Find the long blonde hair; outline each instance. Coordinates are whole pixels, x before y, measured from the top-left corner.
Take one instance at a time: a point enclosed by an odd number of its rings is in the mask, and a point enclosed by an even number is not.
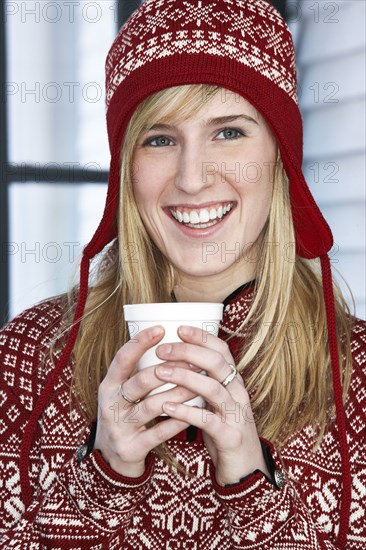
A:
[[[273,198],[269,216],[261,242],[262,246],[257,272],[254,297],[249,314],[237,330],[237,335],[245,335],[242,356],[238,364],[251,398],[251,403],[259,434],[279,447],[283,446],[292,434],[306,424],[312,424],[319,443],[327,426],[333,420],[333,396],[330,361],[327,343],[327,327],[319,263],[315,260],[305,260],[288,252],[294,250],[295,239],[289,194],[289,182],[279,157],[275,167]],[[121,178],[119,220],[119,237],[105,254],[103,263],[90,290],[78,339],[74,349],[75,368],[74,375],[74,388],[88,422],[96,417],[98,388],[116,352],[129,338],[127,327],[123,319],[123,303],[135,303],[171,301],[177,276],[169,261],[152,242],[140,218],[133,192],[133,169],[132,162],[134,146],[143,127],[156,121],[167,122],[187,119],[220,90],[219,87],[208,85],[188,85],[169,88],[155,93],[140,104],[131,118],[126,131],[121,153]],[[337,323],[342,371],[344,398],[347,394],[352,366],[349,342],[351,329],[349,311],[338,286],[334,284]],[[177,464],[163,443],[154,450],[171,465]],[[98,327],[98,337],[90,338],[90,327]]]

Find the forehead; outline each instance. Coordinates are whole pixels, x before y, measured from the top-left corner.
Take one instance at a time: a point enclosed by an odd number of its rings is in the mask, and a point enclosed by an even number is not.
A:
[[[261,115],[250,102],[240,95],[225,88],[220,88],[215,95],[207,100],[202,102],[202,106],[199,112],[200,116],[204,117],[207,114],[217,113],[215,115],[221,115],[230,114],[234,112],[241,112],[249,115],[256,120],[259,120]]]
[[[225,88],[219,87],[215,90],[209,87],[193,86],[189,86],[174,87],[174,94],[171,94],[169,89],[163,90],[157,101],[154,100],[154,96],[151,97],[151,106],[145,119],[144,130],[156,124],[182,124],[195,120],[204,123],[218,117],[222,117],[241,114],[249,119],[259,122],[262,116],[251,103],[240,95]]]

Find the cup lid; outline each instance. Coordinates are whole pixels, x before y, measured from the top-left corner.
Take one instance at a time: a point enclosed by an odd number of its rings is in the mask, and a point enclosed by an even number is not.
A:
[[[187,321],[191,320],[214,321],[221,321],[223,313],[223,303],[199,302],[170,302],[166,303],[155,303],[129,304],[123,306],[125,319],[127,321],[174,321]]]

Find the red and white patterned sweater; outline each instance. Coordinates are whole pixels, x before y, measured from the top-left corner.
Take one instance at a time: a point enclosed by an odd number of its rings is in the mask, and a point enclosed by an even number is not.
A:
[[[48,353],[48,346],[57,329],[62,311],[60,299],[52,299],[23,312],[0,332],[0,399],[1,409],[0,432],[0,486],[1,498],[0,521],[0,549],[120,549],[127,550],[152,549],[221,550],[242,549],[297,550],[334,549],[340,521],[339,504],[342,490],[340,457],[336,428],[327,431],[318,452],[312,453],[310,443],[312,428],[308,426],[293,435],[280,454],[271,446],[276,467],[286,473],[286,483],[279,490],[259,472],[235,487],[224,488],[216,484],[214,468],[203,442],[200,430],[195,441],[188,441],[185,430],[169,441],[169,448],[184,466],[196,476],[192,479],[169,471],[167,466],[152,452],[147,456],[145,473],[138,479],[125,478],[110,469],[98,451],[94,451],[78,465],[74,450],[87,439],[88,434],[78,410],[70,408],[69,390],[72,370],[72,360],[61,375],[38,425],[31,451],[29,476],[34,495],[34,503],[25,511],[20,492],[19,453],[22,437],[28,418],[52,368]],[[350,550],[365,550],[366,543],[366,323],[358,320],[354,327],[352,344],[354,369],[346,410],[353,485],[350,522],[346,548]],[[248,311],[252,296],[251,290],[241,293],[226,306],[220,336],[225,339]],[[235,357],[238,342],[234,340],[229,344]]]

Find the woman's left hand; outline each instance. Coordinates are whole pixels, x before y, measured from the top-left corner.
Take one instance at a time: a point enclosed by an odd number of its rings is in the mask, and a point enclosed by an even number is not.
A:
[[[183,342],[159,345],[155,353],[166,363],[156,367],[156,376],[165,381],[183,386],[205,399],[207,408],[203,409],[183,404],[165,402],[163,407],[164,411],[171,417],[184,421],[201,429],[203,433],[203,439],[215,467],[215,476],[218,484],[223,485],[237,482],[243,477],[258,469],[269,477],[255,423],[252,414],[249,397],[240,373],[225,387],[221,384],[232,371],[229,365],[234,365],[234,360],[226,343],[217,337],[198,328],[190,327],[180,327],[178,333]],[[206,371],[208,376],[178,366],[182,361]]]

